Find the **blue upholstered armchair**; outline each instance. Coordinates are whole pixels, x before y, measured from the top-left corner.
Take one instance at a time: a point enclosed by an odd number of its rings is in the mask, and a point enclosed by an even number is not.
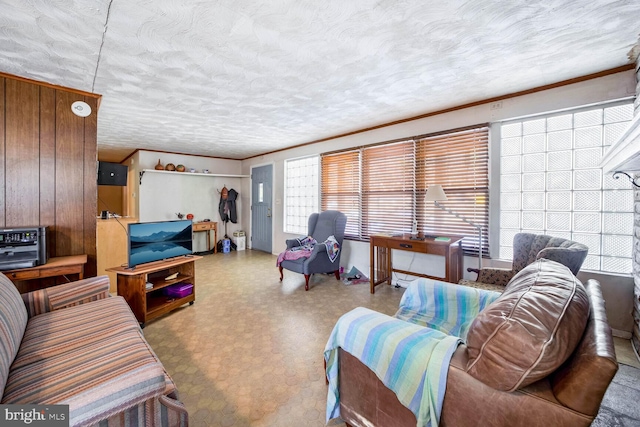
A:
[[[346,215],[338,211],[329,210],[318,213],[314,213],[309,217],[308,224],[308,236],[311,236],[318,243],[314,246],[310,256],[297,259],[289,260],[285,259],[279,264],[280,278],[281,282],[283,279],[283,268],[292,271],[303,274],[305,278],[305,290],[309,290],[309,277],[315,273],[329,273],[333,272],[338,280],[340,279],[339,270],[342,247],[347,219]],[[330,260],[325,242],[330,236],[334,236],[340,249],[335,260]],[[300,245],[300,239],[288,239],[286,242],[288,251],[296,246]]]

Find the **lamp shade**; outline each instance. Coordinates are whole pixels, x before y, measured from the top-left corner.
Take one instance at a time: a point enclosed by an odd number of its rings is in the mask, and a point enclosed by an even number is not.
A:
[[[440,184],[436,184],[428,187],[427,191],[425,195],[425,201],[446,201],[447,197],[441,185]]]

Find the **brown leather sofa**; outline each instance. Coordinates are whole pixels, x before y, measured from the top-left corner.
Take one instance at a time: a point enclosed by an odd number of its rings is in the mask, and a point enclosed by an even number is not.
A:
[[[453,355],[449,367],[440,425],[460,427],[471,426],[588,426],[596,416],[604,394],[618,368],[610,328],[607,323],[604,302],[598,281],[589,280],[584,287],[565,266],[543,259],[529,266],[512,279],[502,295],[475,318],[467,336],[466,343],[459,346]],[[384,427],[417,426],[414,414],[400,403],[395,395],[361,361],[339,348],[339,388],[341,417],[350,427],[379,426]],[[560,289],[555,285],[561,281]]]

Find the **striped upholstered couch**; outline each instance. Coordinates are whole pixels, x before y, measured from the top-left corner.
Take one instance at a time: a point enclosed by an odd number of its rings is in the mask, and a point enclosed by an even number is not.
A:
[[[144,338],[138,323],[124,299],[109,296],[109,280],[107,276],[91,278],[20,295],[11,281],[0,272],[0,404],[69,404],[70,426],[187,426],[188,414],[183,404],[178,401],[175,385]]]

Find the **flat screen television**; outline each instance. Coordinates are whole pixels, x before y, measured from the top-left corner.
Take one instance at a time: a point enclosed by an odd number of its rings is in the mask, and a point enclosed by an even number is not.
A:
[[[130,223],[128,226],[128,267],[132,268],[140,264],[146,263],[192,254],[192,220],[177,220],[175,221],[166,221],[139,223]]]

